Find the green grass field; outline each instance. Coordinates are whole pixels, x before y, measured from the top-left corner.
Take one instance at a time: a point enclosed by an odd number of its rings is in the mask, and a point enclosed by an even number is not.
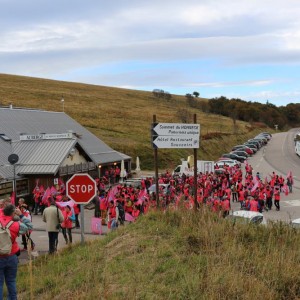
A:
[[[262,226],[234,224],[204,209],[198,212],[184,210],[164,213],[150,213],[133,224],[120,228],[115,232],[100,240],[96,240],[84,246],[78,245],[66,249],[57,255],[38,258],[33,265],[33,299],[198,299],[266,299],[300,299],[300,232],[281,223],[272,225],[268,228]],[[30,299],[30,274],[28,266],[20,266],[18,278],[19,299]]]
[[[158,122],[183,123],[178,115],[184,112],[189,116],[188,120],[191,124],[193,120],[193,114],[197,114],[197,120],[201,127],[201,144],[198,155],[198,159],[209,160],[217,159],[221,154],[229,151],[232,145],[238,144],[254,136],[257,132],[268,129],[249,125],[248,123],[237,121],[235,128],[232,119],[216,115],[206,113],[188,106],[185,97],[173,95],[171,100],[157,99],[149,92],[131,90],[75,83],[0,74],[0,104],[6,106],[12,103],[15,107],[24,107],[55,111],[62,111],[61,97],[65,99],[65,112],[114,149],[127,154],[133,158],[133,168],[136,156],[140,157],[142,171],[153,169],[153,150],[151,142],[150,127],[155,113]],[[172,168],[180,163],[180,158],[186,158],[194,152],[190,149],[177,150],[159,149],[159,169]],[[208,100],[199,98],[199,102]]]

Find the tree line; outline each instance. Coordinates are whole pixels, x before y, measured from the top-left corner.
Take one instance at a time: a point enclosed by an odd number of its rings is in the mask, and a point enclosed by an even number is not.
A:
[[[272,128],[276,125],[281,129],[285,127],[295,127],[300,126],[300,103],[291,103],[285,106],[278,107],[272,104],[268,101],[264,104],[258,102],[246,101],[236,98],[229,99],[224,96],[213,98],[208,100],[199,98],[200,93],[196,91],[192,93],[188,93],[185,95],[188,107],[196,108],[206,113],[210,113],[217,114],[231,118],[234,120],[239,120],[249,122],[261,122]],[[154,97],[169,100],[173,97],[170,93],[156,88],[153,92]],[[190,113],[186,110],[181,109],[178,115],[183,122],[187,122],[190,117]]]
[[[257,102],[246,101],[239,99],[228,99],[222,95],[221,97],[210,99],[208,102],[208,107],[205,109],[212,113],[218,114],[229,117],[239,120],[249,122],[260,122],[265,124],[270,127],[274,127],[276,124],[281,129],[287,126],[294,127],[299,126],[300,122],[300,104],[291,103],[285,106],[278,107],[268,102],[264,104]]]

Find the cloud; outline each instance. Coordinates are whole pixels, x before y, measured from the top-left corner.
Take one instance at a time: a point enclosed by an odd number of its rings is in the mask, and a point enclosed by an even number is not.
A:
[[[249,81],[229,82],[213,82],[195,83],[191,83],[185,84],[185,86],[190,87],[208,87],[215,88],[228,87],[247,86],[264,86],[273,83],[273,81],[271,80],[251,80],[253,81]]]
[[[258,74],[244,74],[242,79],[237,75],[227,78],[224,74],[237,67],[257,66],[263,70],[266,66],[279,65],[285,67],[300,64],[300,8],[298,0],[251,0],[226,0],[222,1],[212,0],[196,0],[176,1],[172,0],[132,1],[116,0],[112,1],[92,0],[84,3],[80,0],[50,1],[29,0],[21,2],[16,0],[2,0],[0,14],[0,72],[58,79],[86,80],[96,84],[105,84],[113,86],[125,86],[146,87],[159,86],[174,89],[178,87],[229,88],[251,87],[260,88],[267,86],[272,90],[271,85],[279,81],[275,76],[262,76]],[[141,67],[130,70],[129,64],[137,64]],[[211,61],[214,65],[213,70],[206,62]]]

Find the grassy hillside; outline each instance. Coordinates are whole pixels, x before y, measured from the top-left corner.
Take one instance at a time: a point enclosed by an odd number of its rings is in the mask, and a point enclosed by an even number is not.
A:
[[[214,160],[221,154],[230,150],[232,145],[242,142],[260,130],[244,122],[237,122],[235,129],[231,119],[216,115],[204,113],[188,106],[185,96],[172,96],[172,100],[158,99],[149,92],[74,83],[0,74],[0,105],[8,105],[12,103],[15,106],[41,109],[55,111],[62,111],[61,99],[63,94],[65,102],[65,112],[88,129],[113,148],[132,156],[134,161],[136,156],[140,157],[142,170],[153,168],[153,152],[150,140],[150,126],[155,113],[159,122],[168,122],[181,123],[182,121],[178,115],[184,112],[190,115],[189,120],[192,124],[192,115],[196,112],[198,121],[201,125],[201,147],[198,155],[199,159]],[[178,164],[181,158],[192,154],[192,150],[174,150],[160,149],[159,154],[159,168],[173,167]],[[200,98],[199,101],[208,101]]]
[[[67,249],[56,256],[40,258],[33,264],[33,291],[34,299],[189,299],[300,299],[300,293],[300,232],[282,224],[273,225],[269,229],[264,226],[234,224],[204,210],[199,213],[190,211],[159,213],[152,213],[140,219],[134,224],[122,228],[100,240],[93,241],[87,246],[77,246]],[[30,278],[27,265],[19,268],[18,283],[20,299],[29,299],[30,291]]]

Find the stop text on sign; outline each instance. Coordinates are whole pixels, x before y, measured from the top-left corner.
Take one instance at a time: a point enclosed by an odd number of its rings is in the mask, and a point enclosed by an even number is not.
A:
[[[94,187],[93,185],[82,185],[78,184],[76,185],[70,185],[70,192],[73,193],[89,193],[93,191]]]

